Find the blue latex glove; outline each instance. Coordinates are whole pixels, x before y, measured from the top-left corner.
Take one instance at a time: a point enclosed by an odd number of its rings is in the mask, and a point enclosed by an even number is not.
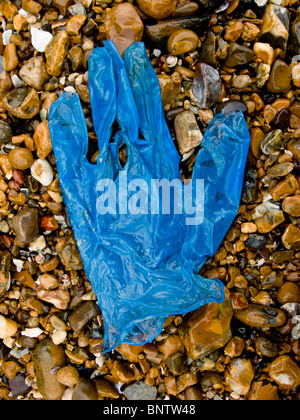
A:
[[[224,286],[220,280],[205,279],[198,274],[208,256],[213,256],[218,248],[238,211],[250,138],[244,115],[240,112],[227,116],[217,115],[207,129],[194,167],[192,181],[186,191],[194,191],[198,180],[204,180],[204,195],[201,199],[204,210],[204,223],[196,225],[188,224],[191,220],[186,213],[154,214],[149,211],[145,215],[124,210],[125,194],[123,181],[126,174],[128,184],[142,179],[150,189],[152,179],[181,180],[179,165],[180,159],[166,124],[158,79],[150,63],[143,43],[136,43],[127,49],[123,61],[112,41],[107,41],[104,46],[93,51],[89,61],[89,84],[91,104],[95,131],[98,137],[99,153],[97,164],[93,165],[87,160],[88,134],[83,112],[78,95],[67,93],[63,95],[52,105],[49,117],[49,125],[59,178],[69,216],[87,275],[91,283],[103,315],[105,329],[104,342],[104,352],[110,351],[121,343],[142,344],[152,341],[161,331],[167,316],[188,313],[210,302],[222,302],[224,298]],[[122,145],[126,145],[128,159],[124,169],[120,164],[118,151]],[[120,128],[115,137],[114,142],[110,142],[113,124],[116,119]],[[101,214],[104,195],[112,213]],[[193,193],[193,205],[201,207],[200,198]],[[127,197],[136,199],[136,192],[130,191]],[[139,140],[139,129],[144,138]],[[103,186],[107,181],[108,193]]]

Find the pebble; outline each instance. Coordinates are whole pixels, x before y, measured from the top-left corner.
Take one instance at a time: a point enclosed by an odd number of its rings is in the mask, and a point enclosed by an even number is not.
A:
[[[227,290],[224,303],[220,304],[214,303],[206,305],[193,313],[184,324],[180,324],[179,329],[179,335],[186,349],[186,351],[189,357],[194,360],[202,358],[208,355],[214,351],[225,346],[232,336],[230,323],[233,315],[233,310],[229,298],[229,294]]]
[[[12,218],[12,226],[15,232],[16,236],[16,242],[20,245],[18,246],[23,246],[27,245],[33,241],[37,237],[39,233],[38,214],[37,209],[28,207],[22,209],[19,213]]]
[[[286,228],[282,236],[282,242],[286,249],[297,249],[297,248],[300,244],[300,230],[297,226],[293,224],[289,224]]]
[[[249,62],[253,59],[254,54],[252,50],[249,48],[235,42],[231,42],[229,48],[227,57],[225,63],[226,66],[231,67],[235,67],[247,64]]]
[[[167,46],[169,53],[176,56],[195,50],[198,46],[200,41],[198,36],[194,32],[190,30],[183,29],[173,33],[170,37],[168,41]]]
[[[40,110],[40,100],[37,91],[34,89],[28,89],[25,87],[20,87],[10,92],[2,98],[2,105],[5,110],[10,114],[15,117],[26,120],[32,118],[38,114]]]
[[[18,59],[16,44],[12,43],[8,43],[5,47],[3,55],[4,59],[4,63],[5,71],[9,72],[13,70],[18,66],[19,62],[19,57]]]
[[[284,93],[288,91],[291,87],[291,81],[292,73],[289,67],[284,61],[279,59],[280,60],[276,60],[272,67],[269,80],[266,85],[269,92],[276,93]]]
[[[254,304],[250,304],[247,308],[235,311],[234,317],[241,322],[251,327],[256,328],[276,328],[283,325],[285,323],[286,319],[284,312],[276,308],[266,307],[260,305]]]
[[[283,199],[282,206],[283,211],[294,217],[300,217],[300,196],[298,195],[294,195],[296,196],[287,197]]]
[[[227,100],[217,105],[216,108],[215,112],[216,114],[221,113],[226,116],[227,115],[231,112],[241,111],[245,114],[249,113],[248,112],[247,107],[244,103],[244,102],[237,100]]]
[[[7,122],[0,120],[0,144],[3,144],[8,143],[11,141],[13,133],[11,128],[9,124]]]
[[[137,3],[140,9],[147,15],[153,18],[158,20],[166,18],[171,15],[174,11],[178,3],[178,0],[137,0]]]
[[[37,127],[33,136],[33,139],[35,143],[36,148],[36,152],[39,159],[46,159],[47,156],[51,153],[52,149],[51,137],[50,135],[49,126],[47,121],[42,121]]]
[[[141,381],[139,381],[131,385],[127,386],[123,392],[127,400],[155,400],[157,396],[157,391],[156,387],[148,385]]]
[[[69,46],[69,34],[65,31],[59,31],[47,45],[45,49],[45,53],[47,69],[47,73],[52,76],[58,76],[61,74],[63,63],[67,55]]]
[[[267,240],[264,236],[255,234],[250,234],[247,239],[245,243],[246,243],[246,246],[252,249],[256,249],[259,250],[263,249],[266,245],[268,241]]]
[[[97,390],[93,382],[83,377],[78,381],[78,382],[75,388],[72,396],[72,400],[80,401],[89,400],[98,400],[98,397]]]
[[[243,23],[238,21],[238,22],[235,23],[227,28],[226,31],[224,38],[226,41],[233,42],[237,41],[243,33],[244,25]]]
[[[76,333],[80,333],[86,324],[91,320],[98,315],[100,311],[98,306],[97,305],[94,301],[86,301],[79,306],[73,311],[69,317],[68,321],[71,327]]]
[[[17,333],[18,329],[18,324],[14,321],[11,319],[7,318],[2,315],[0,315],[0,338],[3,339],[9,338],[13,336]]]
[[[101,378],[101,379],[96,378],[94,381],[97,391],[99,397],[106,398],[117,399],[119,398],[119,394],[117,390],[112,383],[106,380]]]
[[[64,367],[66,364],[66,357],[62,346],[55,346],[52,341],[48,339],[45,339],[39,343],[35,349],[33,358],[35,374],[37,379],[37,383],[39,391],[45,400],[60,400],[65,390],[65,386],[59,382],[54,370]]]
[[[285,140],[282,135],[282,130],[278,129],[274,130],[267,134],[267,135],[261,143],[261,149],[264,154],[269,155],[270,155],[275,152],[281,150],[285,142]]]
[[[183,112],[176,116],[174,123],[176,138],[180,154],[183,156],[191,152],[200,145],[202,140],[203,136],[197,123],[195,115],[192,111],[188,110]]]
[[[253,49],[254,54],[264,63],[267,65],[271,66],[274,62],[275,58],[275,51],[273,47],[270,45],[271,44],[258,42],[254,44]]]
[[[255,347],[258,355],[271,358],[276,357],[279,351],[279,347],[275,342],[264,336],[259,336],[255,342]]]
[[[298,187],[298,183],[295,177],[291,174],[289,174],[281,181],[272,188],[271,187],[270,193],[274,201],[279,201],[295,193],[295,192]]]
[[[41,53],[45,52],[45,50],[47,46],[51,41],[53,39],[53,35],[49,32],[37,29],[37,28],[32,27],[30,30],[31,36],[31,43],[34,48],[39,52]]]
[[[198,105],[200,109],[207,109],[216,103],[220,96],[221,92],[221,81],[220,76],[218,71],[211,66],[207,64],[203,63],[199,63],[196,67],[196,72],[192,92],[196,100],[197,107]]]
[[[300,385],[300,369],[296,362],[288,355],[281,355],[271,363],[269,369],[269,375],[273,381],[275,381],[281,389],[286,390],[294,389]]]
[[[292,282],[286,282],[279,288],[277,296],[277,301],[282,305],[283,305],[287,303],[300,303],[300,288],[296,283]]]
[[[39,91],[43,89],[44,84],[48,81],[49,77],[47,70],[46,64],[41,56],[36,56],[38,57],[33,57],[24,64],[20,70],[19,74],[23,81],[29,86]]]
[[[286,220],[283,213],[277,205],[270,202],[266,202],[259,205],[253,210],[251,214],[252,218],[256,225],[259,233],[263,234],[271,232],[274,228],[278,226]]]
[[[242,358],[237,358],[232,360],[229,366],[227,371],[225,373],[225,380],[228,385],[232,391],[239,395],[245,395],[249,392],[251,385],[252,381],[254,378],[254,369],[250,360]]]
[[[80,379],[79,374],[76,368],[70,365],[66,366],[65,366],[58,370],[57,374],[56,372],[56,377],[59,382],[67,387],[75,387],[79,380]]]
[[[294,167],[293,163],[289,162],[282,162],[284,163],[280,163],[273,166],[267,170],[267,175],[269,175],[271,177],[280,177],[288,175],[289,173],[293,171]]]
[[[120,54],[123,55],[126,48],[134,42],[140,42],[142,39],[144,28],[143,23],[135,7],[129,3],[123,3],[125,4],[120,4],[110,9],[106,9],[106,13],[103,28],[106,34],[106,38],[112,40],[115,44]]]
[[[8,155],[9,162],[12,167],[19,170],[25,170],[29,168],[30,168],[34,161],[34,159],[32,153],[29,149],[23,148],[16,148],[12,150],[11,150]]]
[[[44,186],[48,186],[52,183],[54,176],[53,170],[51,166],[47,160],[45,159],[39,159],[35,160],[30,168],[31,173],[32,177],[42,184]]]
[[[260,41],[268,43],[275,49],[280,47],[284,52],[286,49],[289,36],[289,28],[290,14],[287,8],[275,5],[276,4],[268,4],[265,9],[263,17],[263,25],[262,25],[259,37],[260,37]]]

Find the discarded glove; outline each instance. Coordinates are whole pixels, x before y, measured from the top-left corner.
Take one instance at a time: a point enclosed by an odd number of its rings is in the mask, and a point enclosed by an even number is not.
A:
[[[202,278],[198,273],[208,257],[214,255],[238,211],[250,138],[242,112],[216,116],[206,130],[189,185],[183,186],[179,167],[180,159],[166,124],[158,79],[149,61],[143,43],[137,43],[126,49],[124,61],[110,40],[102,47],[94,50],[89,61],[89,89],[95,131],[98,137],[99,153],[97,164],[92,164],[87,160],[88,134],[85,119],[78,94],[65,93],[52,105],[49,117],[50,130],[60,182],[69,216],[87,275],[95,292],[104,320],[104,352],[109,352],[121,343],[146,344],[159,335],[167,316],[188,313],[210,302],[223,302],[224,288],[221,281]],[[122,168],[118,151],[126,144],[127,162]],[[111,142],[112,128],[115,119],[120,129]]]

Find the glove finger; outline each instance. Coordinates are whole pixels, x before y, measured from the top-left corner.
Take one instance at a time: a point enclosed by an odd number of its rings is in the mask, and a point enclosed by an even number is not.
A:
[[[77,172],[77,168],[82,165],[82,159],[86,156],[88,148],[88,135],[86,123],[79,97],[77,94],[69,93],[64,93],[51,107],[48,120],[53,149],[55,154],[57,165],[61,176],[72,174]]]
[[[156,163],[156,168],[162,165],[165,169],[165,176],[177,177],[179,173],[179,166],[180,158],[170,134],[166,121],[161,96],[161,92],[159,82],[156,74],[149,60],[145,47],[143,43],[135,43],[126,49],[124,61],[130,81],[138,111],[140,124],[140,128],[145,140],[139,142],[141,146],[145,150],[145,141],[154,146],[156,152],[152,158],[158,160]]]
[[[192,261],[196,271],[200,268],[207,256],[213,256],[219,247],[225,235],[237,214],[239,207],[246,163],[250,142],[249,131],[243,113],[233,113],[226,117],[221,114],[217,115],[206,130],[193,172],[192,182],[186,190],[190,193],[184,197],[186,211],[189,203],[191,216],[186,218],[187,227],[182,254],[185,259]],[[191,203],[185,202],[187,197]]]
[[[106,158],[110,139],[112,134],[112,127],[116,118],[117,98],[115,78],[112,58],[105,48],[95,48],[92,53],[89,60],[89,89],[93,120],[95,131],[98,138],[99,152],[98,162]]]
[[[117,98],[116,119],[121,129],[121,137],[126,136],[129,142],[136,143],[138,139],[139,120],[138,113],[127,72],[125,68],[124,62],[115,45],[112,41],[106,41],[104,47],[105,51],[109,54],[112,60],[115,77],[116,89],[117,92],[116,96]]]

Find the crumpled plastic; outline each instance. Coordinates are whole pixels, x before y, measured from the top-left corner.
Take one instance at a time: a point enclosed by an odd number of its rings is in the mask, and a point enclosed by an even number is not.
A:
[[[219,279],[206,279],[197,274],[207,259],[215,254],[238,211],[242,189],[245,166],[250,142],[249,131],[243,114],[239,111],[225,116],[218,114],[207,127],[194,167],[192,181],[182,189],[190,198],[195,209],[202,209],[196,217],[204,216],[203,223],[191,223],[190,213],[183,210],[180,215],[173,211],[165,212],[161,210],[152,213],[148,202],[148,212],[125,211],[120,202],[124,196],[123,175],[127,176],[127,184],[142,179],[150,189],[152,180],[182,180],[179,168],[180,159],[166,123],[158,79],[149,60],[143,43],[135,43],[126,49],[123,61],[112,41],[106,41],[103,47],[94,49],[89,60],[89,88],[94,127],[98,139],[99,153],[96,165],[87,160],[88,144],[88,132],[79,96],[75,93],[64,93],[50,108],[49,125],[59,178],[68,214],[88,279],[91,283],[103,316],[105,330],[103,348],[105,354],[122,344],[145,344],[156,338],[161,332],[166,318],[171,315],[186,314],[208,303],[215,302],[221,303],[224,299],[224,286]],[[125,144],[128,158],[124,168],[120,163],[118,150]],[[105,193],[111,210],[105,214],[98,205]],[[204,180],[201,200],[195,192],[198,180]],[[112,142],[112,128],[115,121],[120,126]],[[138,189],[128,193],[129,200],[136,197]],[[108,181],[106,190],[102,187],[106,180],[114,181],[115,190]],[[171,208],[176,207],[171,193]],[[156,192],[159,201],[159,187]],[[113,199],[114,192],[118,200]]]

